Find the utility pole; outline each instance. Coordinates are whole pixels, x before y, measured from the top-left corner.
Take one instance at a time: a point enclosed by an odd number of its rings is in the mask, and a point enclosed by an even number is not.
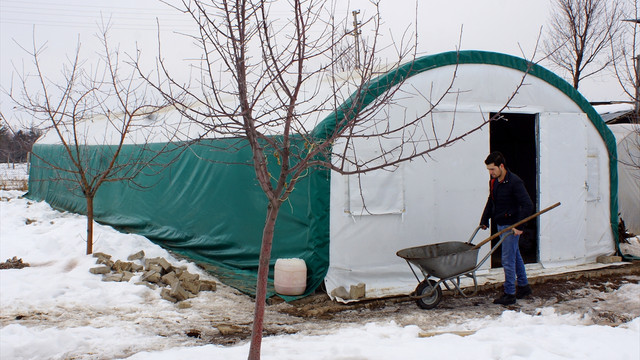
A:
[[[351,32],[355,39],[355,68],[359,70],[360,64],[360,60],[359,39],[359,35],[361,34],[361,30],[359,29],[359,25],[362,23],[358,21],[357,16],[360,12],[360,10],[354,10],[353,12],[352,10],[354,30]]]
[[[635,82],[634,87],[635,87],[634,110],[634,121],[640,124],[640,55],[637,55],[634,59],[633,69],[635,73]],[[634,26],[638,26],[640,23],[640,19],[625,19],[621,21],[634,23]],[[634,29],[634,35],[636,32]]]
[[[635,104],[634,108],[635,122],[640,123],[640,55],[637,55],[634,60],[635,82],[635,95],[634,104]]]

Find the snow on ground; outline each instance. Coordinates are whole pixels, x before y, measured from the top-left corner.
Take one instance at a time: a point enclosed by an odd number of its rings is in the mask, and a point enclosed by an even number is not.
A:
[[[28,164],[24,163],[0,163],[0,189],[11,190],[24,188],[28,179]]]
[[[225,322],[250,326],[253,308],[251,298],[220,284],[216,292],[206,292],[188,301],[191,307],[180,308],[160,297],[159,290],[135,284],[137,277],[126,283],[102,282],[100,276],[89,273],[88,269],[95,266],[95,258],[85,255],[85,217],[53,210],[47,204],[23,199],[21,191],[0,191],[0,261],[17,256],[32,266],[21,269],[0,270],[0,359],[111,359],[115,358],[142,359],[246,359],[248,352],[248,341],[228,346],[209,344],[184,335],[184,330],[190,328],[212,328]],[[296,326],[295,334],[264,337],[262,348],[262,359],[413,359],[418,357],[453,359],[640,359],[640,316],[618,326],[597,325],[584,313],[562,313],[544,305],[532,313],[494,308],[499,311],[497,316],[478,316],[449,323],[442,318],[442,325],[430,331],[431,337],[421,337],[424,327],[401,323],[391,319],[362,323],[327,322],[317,326],[305,323],[305,319],[289,318],[270,310],[267,317],[280,326]],[[123,259],[143,249],[147,258],[162,256],[174,264],[187,266],[189,271],[207,278],[212,278],[193,264],[179,259],[140,236],[120,233],[110,228],[96,224],[94,251],[110,254],[115,259]],[[623,285],[610,296],[637,315],[640,286],[637,282]],[[428,316],[416,308],[413,318]]]

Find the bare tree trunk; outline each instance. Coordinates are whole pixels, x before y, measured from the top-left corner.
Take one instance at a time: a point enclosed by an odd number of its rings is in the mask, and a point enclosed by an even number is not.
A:
[[[582,73],[581,69],[583,65],[582,63],[583,59],[582,58],[582,54],[577,54],[577,58],[575,64],[575,68],[572,80],[573,80],[573,84],[572,84],[575,89],[578,90],[579,84],[581,77]]]
[[[261,344],[264,318],[267,283],[272,246],[275,226],[281,202],[275,200],[276,205],[269,203],[263,234],[259,262],[255,301],[254,318],[248,360],[259,360],[261,352]]]
[[[93,250],[93,231],[94,209],[94,196],[86,196],[87,210],[87,247],[86,254],[88,255],[92,254]]]

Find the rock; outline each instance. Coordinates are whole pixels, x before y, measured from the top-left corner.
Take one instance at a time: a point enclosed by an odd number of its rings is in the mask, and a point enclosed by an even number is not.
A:
[[[109,267],[110,269],[114,264],[114,263],[111,259],[111,255],[100,252],[96,252],[91,255],[96,258],[97,258],[96,263],[99,264],[103,264]]]
[[[128,261],[132,261],[137,260],[144,258],[145,254],[143,250],[140,251],[134,254],[129,255],[127,259]]]
[[[114,271],[119,272],[130,271],[132,267],[133,263],[129,262],[125,262],[118,260],[113,264],[112,268]]]
[[[95,274],[107,274],[111,272],[111,268],[106,266],[100,266],[98,267],[94,267],[89,269],[90,273]]]
[[[223,336],[227,336],[234,335],[242,334],[245,330],[244,328],[236,325],[230,324],[221,324],[216,326],[216,327],[220,332]]]
[[[145,266],[145,269],[148,271],[154,271],[160,274],[161,275],[165,273],[163,269],[160,265],[156,264],[149,264],[149,266]]]
[[[178,275],[180,280],[187,280],[192,281],[199,280],[199,274],[192,274],[185,270],[184,270]]]
[[[596,262],[604,264],[608,264],[622,261],[622,258],[619,256],[615,256],[601,255],[596,258]]]
[[[200,280],[200,291],[216,291],[217,287],[217,283],[215,281],[211,280]]]
[[[117,282],[123,281],[123,274],[121,273],[109,273],[111,274],[106,274],[104,275],[102,280],[105,281],[110,282],[108,281]]]
[[[190,308],[192,307],[191,303],[186,301],[182,301],[177,304],[177,307],[180,309],[185,309]]]
[[[96,261],[97,264],[103,264],[109,267],[110,268],[112,268],[114,264],[114,261],[110,259],[106,258],[98,258]]]
[[[146,281],[154,283],[158,283],[161,282],[161,275],[155,270],[149,270],[144,273],[141,278],[142,281]]]
[[[100,259],[102,258],[106,259],[110,259],[111,257],[112,256],[101,252],[95,252],[91,255],[94,257]]]
[[[188,291],[194,295],[198,295],[201,289],[200,288],[200,284],[199,280],[194,280],[196,281],[181,281],[181,284],[184,289]]]
[[[165,273],[171,272],[172,266],[166,259],[159,257],[158,258],[146,259],[145,263],[145,267],[148,271],[152,265],[157,265],[161,266]]]
[[[177,277],[180,277],[181,275],[186,269],[180,268],[172,267],[172,271],[175,273]]]
[[[187,267],[183,265],[178,267],[173,266],[173,269],[179,277],[183,272],[187,271]]]
[[[365,297],[366,289],[366,285],[363,283],[359,283],[359,284],[350,286],[350,294],[349,292],[350,299],[360,299]]]
[[[182,301],[187,299],[191,297],[191,296],[188,291],[187,291],[182,287],[180,282],[178,282],[174,284],[176,286],[172,286],[170,292],[169,291],[170,296],[174,298],[178,301]]]
[[[178,276],[173,271],[169,273],[164,275],[163,275],[161,279],[163,283],[169,285],[173,287],[174,285],[175,284],[179,282]]]
[[[170,295],[170,290],[166,288],[163,288],[160,295],[163,299],[176,303],[178,300]]]
[[[133,272],[139,272],[144,270],[144,266],[140,264],[132,263],[131,270]]]
[[[181,284],[183,288],[195,295],[199,294],[200,288],[199,274],[192,274],[186,271],[183,271],[179,278]]]
[[[133,277],[134,275],[133,273],[128,271],[124,271],[122,274],[122,281],[126,282],[130,281]]]
[[[349,294],[344,287],[340,286],[341,287],[336,288],[333,290],[332,290],[331,294],[333,297],[337,297],[343,299],[349,299]]]

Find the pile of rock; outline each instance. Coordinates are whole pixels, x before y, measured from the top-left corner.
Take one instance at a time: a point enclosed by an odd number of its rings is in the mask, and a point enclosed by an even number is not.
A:
[[[13,258],[9,259],[8,258],[6,262],[0,264],[0,269],[21,269],[25,267],[30,267],[29,263],[24,263],[22,259],[15,256]]]
[[[94,253],[93,256],[97,258],[96,263],[102,265],[90,269],[91,274],[103,274],[103,281],[129,282],[136,274],[141,274],[140,279],[136,284],[145,285],[153,289],[161,287],[161,297],[175,303],[197,296],[200,291],[215,291],[217,286],[214,280],[201,280],[198,274],[189,273],[185,267],[175,267],[162,257],[152,258],[145,258],[144,250],[129,256],[126,261],[117,260],[113,261],[110,255],[102,253]]]

